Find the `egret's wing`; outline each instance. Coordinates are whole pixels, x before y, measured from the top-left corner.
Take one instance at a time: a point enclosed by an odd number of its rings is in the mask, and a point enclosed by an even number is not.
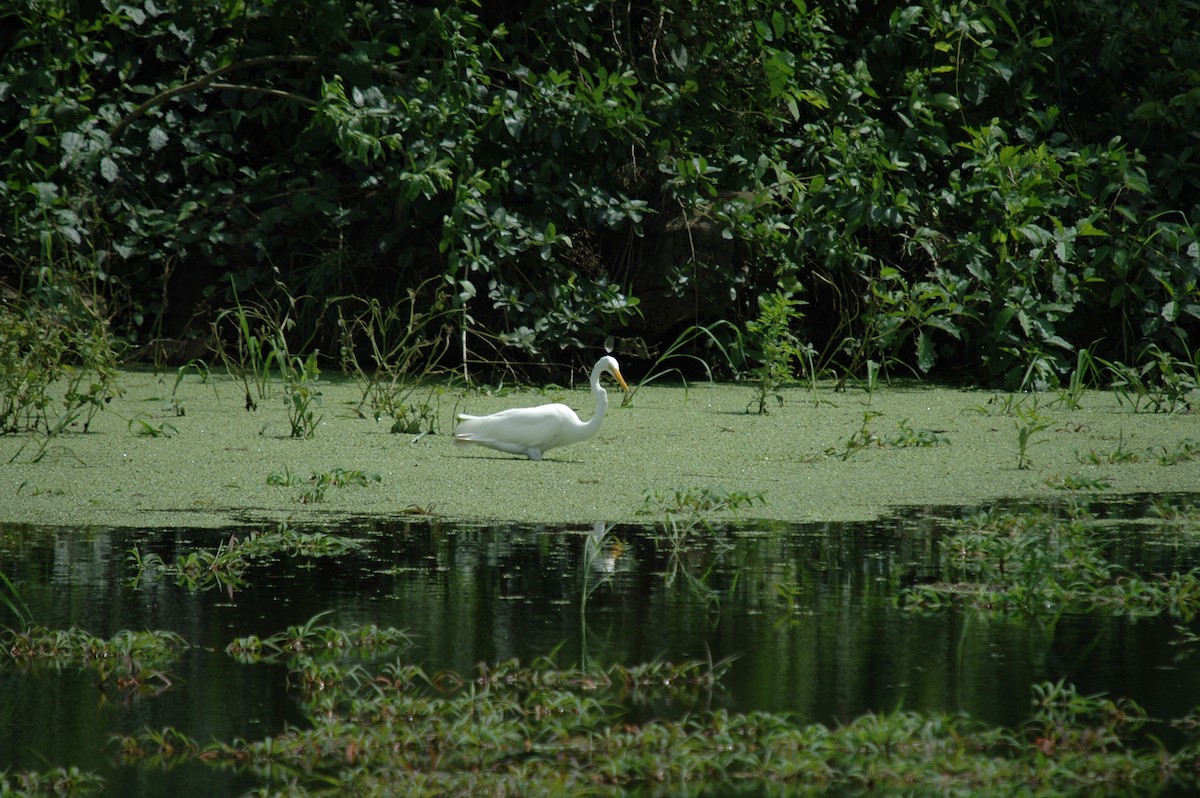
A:
[[[461,422],[454,432],[456,441],[488,445],[505,444],[526,449],[542,450],[553,446],[563,433],[580,425],[578,417],[568,406],[560,404],[549,404],[536,407],[509,409],[485,416],[460,415]]]

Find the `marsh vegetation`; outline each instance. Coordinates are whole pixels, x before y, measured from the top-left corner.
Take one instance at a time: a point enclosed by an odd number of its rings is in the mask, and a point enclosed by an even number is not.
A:
[[[332,529],[178,531],[6,529],[0,542],[12,578],[5,581],[4,681],[6,785],[17,796],[53,787],[67,794],[229,794],[372,795],[403,789],[420,794],[612,794],[748,789],[801,795],[824,789],[904,789],[918,783],[965,791],[992,788],[1047,795],[1102,788],[1111,795],[1193,789],[1200,744],[1196,735],[1197,555],[1200,543],[1193,496],[923,512],[856,524],[713,524],[708,512],[752,498],[706,493],[646,497],[644,526],[476,527],[424,521],[362,522]],[[240,554],[237,579],[196,580],[164,563],[205,562],[225,571]]]
[[[688,4],[454,3],[14,4],[0,34],[3,244],[0,248],[0,713],[0,794],[219,792],[257,794],[522,793],[702,793],[708,785],[781,794],[934,785],[939,792],[1187,791],[1196,788],[1196,486],[1199,482],[1200,171],[1194,162],[1200,21],[1195,3],[926,1],[908,6],[700,0]],[[596,437],[535,464],[447,446],[456,413],[556,401],[583,406],[582,368],[611,350],[634,388]],[[971,507],[905,515],[900,507]]]

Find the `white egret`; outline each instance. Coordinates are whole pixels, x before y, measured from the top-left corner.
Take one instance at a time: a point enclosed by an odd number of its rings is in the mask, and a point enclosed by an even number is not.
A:
[[[604,356],[594,365],[590,377],[591,391],[596,399],[596,411],[588,422],[583,422],[573,410],[565,404],[555,403],[532,407],[510,409],[484,416],[458,415],[460,422],[454,433],[455,444],[474,444],[514,454],[524,455],[533,460],[541,460],[544,453],[552,448],[588,440],[599,430],[607,409],[607,393],[600,383],[601,376],[605,371],[612,375],[627,393],[629,389],[620,371],[617,361],[612,356]]]

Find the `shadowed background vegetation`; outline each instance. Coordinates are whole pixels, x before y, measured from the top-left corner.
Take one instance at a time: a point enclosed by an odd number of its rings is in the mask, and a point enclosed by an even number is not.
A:
[[[873,368],[1014,387],[1054,387],[1076,368],[1080,351],[1136,369],[1168,359],[1195,367],[1200,250],[1192,220],[1199,218],[1200,3],[1192,2],[1038,1],[808,4],[799,0],[691,0],[687,2],[300,2],[285,0],[180,4],[16,0],[0,13],[0,157],[5,178],[0,185],[0,353],[11,372],[36,340],[96,369],[79,391],[93,404],[103,398],[106,370],[125,357],[186,362],[233,334],[222,311],[249,302],[279,322],[278,353],[339,359],[384,355],[345,330],[367,308],[406,306],[415,313],[401,337],[444,365],[576,366],[612,335],[619,355],[652,359],[690,329],[712,330],[694,344],[720,345],[731,370],[772,358],[747,330],[769,328],[802,346],[791,370],[860,377]]]

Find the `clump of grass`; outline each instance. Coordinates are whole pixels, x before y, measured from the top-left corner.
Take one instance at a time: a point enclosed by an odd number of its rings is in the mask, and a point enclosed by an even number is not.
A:
[[[997,395],[993,395],[984,403],[976,405],[972,408],[974,412],[984,416],[1012,416],[1019,401],[1014,394],[1008,394],[1003,396]]]
[[[314,436],[323,416],[317,416],[316,409],[321,403],[322,392],[319,387],[320,371],[317,360],[315,351],[307,356],[285,356],[281,362],[281,372],[284,391],[284,401],[290,429],[290,438],[310,439]]]
[[[302,341],[291,341],[297,328],[296,310],[312,297],[293,297],[276,272],[276,286],[285,298],[283,303],[257,303],[241,299],[237,292],[236,282],[231,279],[234,301],[233,307],[222,310],[211,323],[217,355],[230,375],[242,384],[247,411],[257,410],[258,402],[272,396],[274,376],[277,370],[283,391],[283,403],[288,420],[290,437],[308,439],[314,436],[322,417],[315,410],[320,404],[318,352],[310,348],[315,331]],[[308,352],[307,356],[293,353],[293,351]]]
[[[444,388],[440,385],[429,388],[427,398],[419,401],[413,398],[439,370],[439,365],[452,341],[450,319],[457,313],[441,280],[430,280],[408,291],[407,297],[395,303],[384,303],[377,299],[352,296],[339,297],[331,301],[337,312],[341,349],[341,367],[357,381],[361,396],[354,410],[361,418],[372,417],[378,422],[389,416],[392,420],[391,432],[395,434],[431,434],[437,431],[438,417],[435,396]]]
[[[1112,479],[1108,477],[1101,477],[1095,478],[1069,474],[1067,475],[1052,475],[1047,477],[1045,481],[1048,486],[1056,490],[1075,491],[1103,491],[1112,487]]]
[[[1178,357],[1152,344],[1143,351],[1137,366],[1107,361],[1099,361],[1110,375],[1112,387],[1121,403],[1129,405],[1133,412],[1173,413],[1190,411],[1200,399],[1200,350],[1188,359]]]
[[[139,437],[162,438],[168,438],[178,435],[178,430],[173,424],[166,422],[156,425],[140,417],[135,417],[128,420],[127,427],[132,434]]]
[[[925,429],[915,429],[908,419],[901,419],[897,424],[897,432],[888,435],[877,432],[872,426],[872,422],[884,414],[869,409],[864,411],[861,427],[842,443],[840,448],[830,447],[824,450],[823,457],[835,457],[844,461],[865,449],[874,448],[905,448],[914,447],[923,448],[941,445],[949,441],[937,431]]]
[[[303,480],[291,471],[290,467],[285,466],[283,471],[275,471],[268,474],[266,481],[267,485],[281,487],[293,487],[302,484]]]
[[[898,599],[903,606],[917,610],[938,610],[963,604],[981,610],[1031,616],[1058,615],[1065,612],[1095,612],[1143,616],[1169,614],[1191,619],[1200,609],[1200,568],[1183,572],[1139,574],[1112,563],[1106,556],[1105,539],[1094,521],[1078,508],[1062,519],[1047,512],[986,512],[956,523],[954,533],[943,542],[939,556],[943,582],[906,589]]]
[[[1200,441],[1191,438],[1187,438],[1177,443],[1174,449],[1169,449],[1165,446],[1161,446],[1161,451],[1158,456],[1158,460],[1161,465],[1175,465],[1191,461],[1200,458]]]
[[[371,472],[366,472],[356,469],[346,469],[336,468],[329,472],[314,473],[309,480],[313,485],[300,496],[301,503],[314,503],[323,501],[328,488],[333,487],[340,489],[349,486],[366,487],[372,484],[379,484],[382,480],[381,475]]]
[[[169,403],[169,409],[175,417],[186,417],[187,410],[183,400],[178,397],[178,390],[188,372],[194,371],[202,384],[208,383],[210,371],[207,363],[201,359],[193,359],[177,368]],[[212,383],[214,394],[220,400],[215,383]]]
[[[224,365],[228,374],[242,384],[246,411],[256,410],[259,402],[271,395],[272,376],[280,355],[277,344],[287,328],[286,317],[281,318],[268,307],[242,301],[237,291],[236,281],[231,277],[231,288],[234,298],[234,307],[221,310],[211,324],[216,356]]]
[[[431,389],[429,395],[426,400],[403,403],[393,406],[389,412],[394,420],[389,430],[393,434],[412,434],[421,435],[434,434],[438,426],[438,405],[436,398],[438,389]]]
[[[1082,409],[1081,399],[1088,385],[1097,385],[1101,380],[1101,368],[1097,360],[1088,348],[1083,347],[1078,350],[1075,368],[1072,371],[1066,384],[1059,386],[1056,390],[1056,404],[1068,410],[1078,410]]]
[[[351,486],[364,487],[382,482],[381,474],[355,469],[343,469],[339,467],[327,472],[313,472],[307,481],[303,481],[286,466],[283,471],[269,474],[266,481],[269,486],[293,487],[308,483],[309,487],[297,498],[304,504],[323,502],[329,487],[340,488]]]
[[[1138,452],[1126,448],[1122,429],[1119,435],[1118,443],[1116,449],[1106,452],[1090,448],[1086,454],[1076,453],[1076,458],[1080,463],[1092,465],[1134,463],[1140,462],[1142,458]]]
[[[194,591],[217,587],[232,588],[245,586],[245,573],[254,562],[282,554],[297,557],[329,557],[341,555],[357,548],[362,544],[350,538],[321,532],[300,533],[282,523],[277,529],[270,531],[252,532],[242,540],[233,534],[214,550],[200,549],[177,557],[175,563],[168,565],[156,554],[143,555],[136,545],[130,550],[129,561],[135,573],[131,581],[135,587],[150,573],[161,571],[174,578],[177,585]]]
[[[736,368],[733,356],[717,333],[723,329],[737,343],[741,338],[740,330],[729,321],[720,320],[711,325],[693,325],[682,331],[669,346],[660,353],[641,379],[636,382],[622,398],[622,407],[631,407],[639,389],[661,378],[673,374],[683,379],[683,370],[677,363],[700,365],[709,380],[713,378],[712,368],[706,359],[694,353],[698,343],[721,355],[725,366],[731,369]]]

